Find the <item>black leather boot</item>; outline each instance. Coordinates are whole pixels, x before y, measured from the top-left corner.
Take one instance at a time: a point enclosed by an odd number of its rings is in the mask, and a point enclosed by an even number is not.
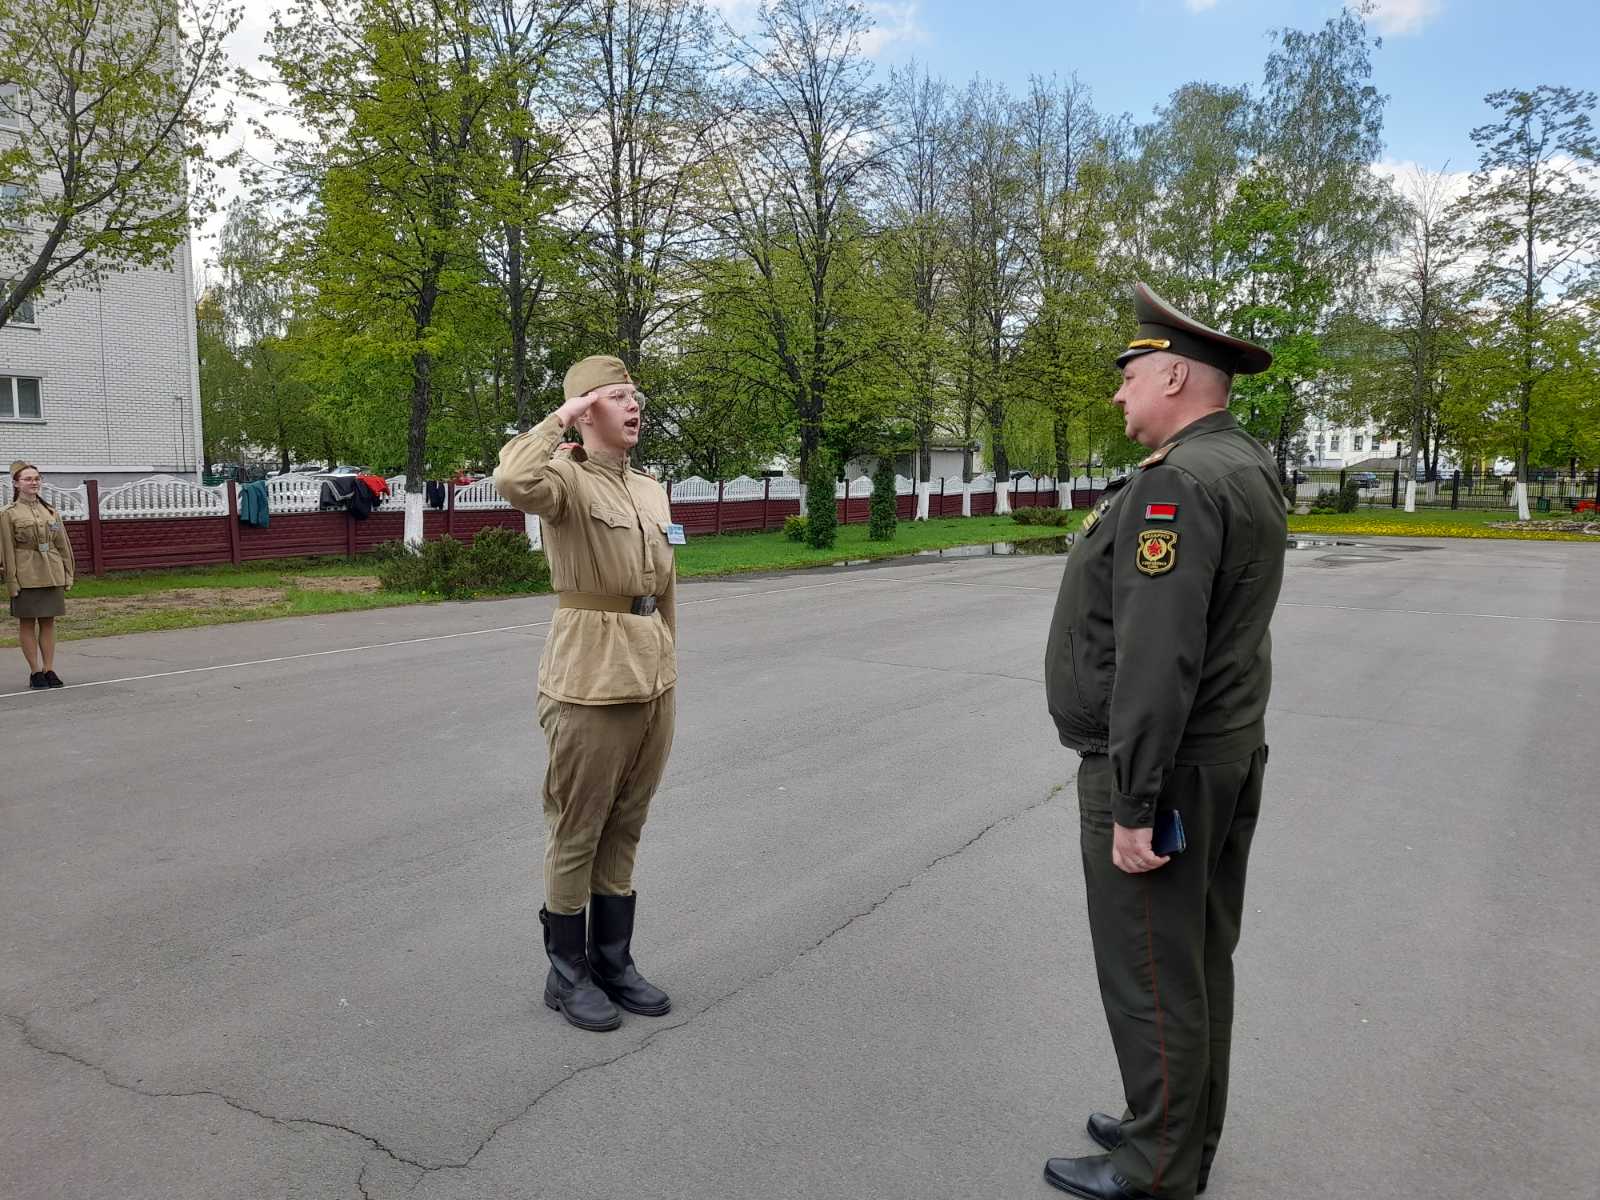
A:
[[[544,1001],[547,1006],[561,1012],[570,1024],[587,1031],[605,1031],[617,1028],[621,1022],[621,1014],[596,983],[590,971],[585,950],[585,913],[555,914],[541,907],[540,920],[543,927],[545,948],[551,963],[544,990]]]
[[[631,953],[631,942],[637,898],[636,893],[625,896],[591,895],[588,951],[589,963],[596,981],[608,996],[624,1009],[640,1015],[659,1016],[670,1011],[671,1003],[667,994],[644,979],[636,969]]]

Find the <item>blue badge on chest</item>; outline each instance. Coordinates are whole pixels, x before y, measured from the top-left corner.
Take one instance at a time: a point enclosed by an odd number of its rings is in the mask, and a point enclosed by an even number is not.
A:
[[[686,545],[686,539],[683,526],[677,523],[664,522],[660,524],[669,544],[676,546]]]

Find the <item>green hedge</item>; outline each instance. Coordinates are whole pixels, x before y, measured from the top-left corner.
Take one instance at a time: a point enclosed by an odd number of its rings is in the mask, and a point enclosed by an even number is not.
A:
[[[414,553],[401,542],[384,543],[375,549],[381,586],[384,590],[421,593],[451,599],[463,599],[485,594],[508,594],[549,591],[550,581],[548,565],[543,553],[532,550],[525,532],[499,527],[481,529],[469,544],[447,536],[424,544],[420,551]]]

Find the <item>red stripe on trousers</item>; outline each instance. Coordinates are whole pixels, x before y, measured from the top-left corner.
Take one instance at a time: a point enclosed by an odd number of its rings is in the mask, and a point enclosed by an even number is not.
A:
[[[1170,1089],[1167,1054],[1164,1035],[1164,1020],[1159,997],[1159,983],[1153,944],[1153,925],[1149,884],[1147,879],[1144,889],[1147,941],[1151,985],[1155,1007],[1155,1018],[1162,1075],[1162,1114],[1152,1186],[1153,1190],[1159,1191],[1164,1167],[1163,1153],[1167,1135]]]

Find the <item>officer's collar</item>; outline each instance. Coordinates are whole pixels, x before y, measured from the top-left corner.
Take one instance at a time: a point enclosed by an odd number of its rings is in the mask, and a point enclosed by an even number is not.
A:
[[[627,455],[597,449],[591,450],[583,446],[575,446],[568,452],[574,461],[591,463],[596,466],[619,473],[625,473],[627,466]]]
[[[1186,426],[1171,438],[1168,444],[1177,444],[1195,437],[1237,427],[1237,421],[1227,407],[1207,414]]]

